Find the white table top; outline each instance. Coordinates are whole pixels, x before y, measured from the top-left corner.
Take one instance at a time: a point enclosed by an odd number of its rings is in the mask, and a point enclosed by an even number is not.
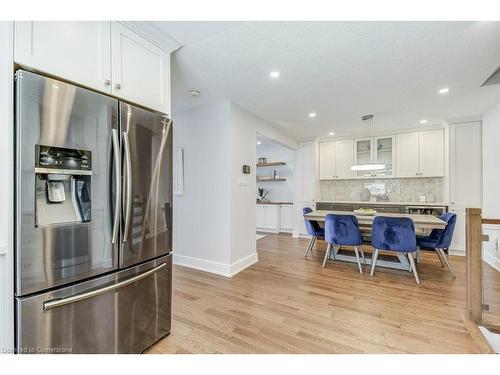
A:
[[[404,217],[411,218],[414,223],[416,229],[445,229],[446,225],[446,222],[437,217],[431,215],[409,214],[383,213],[372,215],[362,215],[354,212],[346,211],[337,211],[317,210],[304,215],[306,219],[319,221],[320,222],[324,222],[327,214],[334,214],[343,215],[350,214],[356,216],[360,225],[371,225],[375,216],[396,217]]]

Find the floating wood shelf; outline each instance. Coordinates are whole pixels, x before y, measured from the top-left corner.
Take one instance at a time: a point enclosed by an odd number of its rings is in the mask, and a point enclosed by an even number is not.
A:
[[[261,182],[276,181],[286,181],[286,178],[257,178],[257,182]]]
[[[258,162],[257,167],[264,167],[275,166],[279,166],[286,165],[286,162],[270,162],[268,163],[259,163]]]

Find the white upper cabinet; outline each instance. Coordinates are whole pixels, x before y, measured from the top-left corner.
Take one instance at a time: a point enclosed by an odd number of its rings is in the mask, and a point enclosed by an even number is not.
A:
[[[442,177],[445,173],[444,148],[444,129],[433,130],[396,135],[396,155],[395,159],[396,167],[396,177]]]
[[[24,21],[15,23],[14,59],[16,63],[81,84],[102,92],[111,93],[111,71],[110,22],[84,22]]]
[[[331,180],[336,178],[335,161],[335,142],[324,142],[319,144],[319,180]]]
[[[48,21],[24,22],[15,22],[14,60],[19,64],[97,90],[164,113],[171,114],[170,99],[170,53],[165,51],[125,26],[117,22],[86,22],[81,21],[69,22]]]
[[[419,172],[421,177],[439,177],[444,176],[445,172],[444,145],[444,129],[436,129],[438,130],[423,131],[419,133]]]
[[[372,159],[372,142],[373,142],[372,138],[364,138],[360,139],[354,139],[354,164],[359,165],[367,164],[371,163]],[[356,171],[354,175],[359,178],[367,178],[372,177],[371,171]]]
[[[113,94],[117,96],[159,111],[171,114],[170,103],[170,54],[143,38],[120,23],[113,22],[111,26],[112,45],[112,68]]]
[[[346,140],[344,141],[339,141],[335,142],[335,174],[336,178],[341,179],[350,179],[354,177],[354,174],[351,168],[354,163],[354,144],[353,140]]]
[[[374,176],[379,177],[394,177],[395,144],[395,136],[384,136],[382,137],[374,137],[373,142],[374,145],[373,150],[373,163],[385,164],[385,169],[381,170],[377,170],[373,171]]]
[[[419,135],[417,131],[413,133],[399,134],[395,136],[396,148],[396,177],[419,177],[419,160],[418,156],[419,152]]]

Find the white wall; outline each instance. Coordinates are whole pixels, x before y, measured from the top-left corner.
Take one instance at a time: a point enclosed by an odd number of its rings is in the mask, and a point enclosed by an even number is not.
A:
[[[255,129],[259,124],[259,119],[232,103],[231,108],[231,152],[230,156],[231,162],[231,261],[235,272],[240,270],[257,261],[255,228],[256,218],[255,198],[256,184],[255,164],[256,156],[256,134]],[[243,164],[250,165],[251,174],[245,176],[242,172]]]
[[[174,263],[226,276],[232,276],[257,261],[255,227],[256,218],[255,195],[256,188],[255,173],[256,149],[256,131],[271,134],[285,144],[297,144],[294,140],[247,111],[227,101],[217,103],[173,114],[174,126],[174,146],[184,148],[184,195],[174,197]],[[242,165],[251,165],[251,174],[245,176],[242,172]]]
[[[13,44],[13,27],[12,22],[0,22],[0,174],[3,178],[3,182],[0,186],[0,304],[0,354],[2,349],[7,350],[14,347],[14,340],[13,271],[14,267],[13,262],[14,254],[12,232],[13,234],[13,172],[12,168],[13,162]]]
[[[482,124],[483,169],[482,173],[483,177],[482,204],[483,209],[482,214],[484,218],[500,218],[500,201],[499,197],[500,175],[500,168],[499,164],[500,158],[500,103],[484,114]],[[500,253],[498,244],[500,237],[500,227],[491,225],[483,225],[483,233],[489,235],[491,241],[483,243],[484,259],[491,265],[500,271]]]
[[[174,126],[174,145],[184,149],[184,196],[174,196],[173,214],[174,228],[173,244],[174,250],[174,261],[179,264],[185,264],[191,267],[206,269],[210,269],[214,272],[224,274],[230,261],[230,187],[229,183],[230,175],[230,157],[229,153],[231,140],[229,131],[230,127],[230,102],[221,102],[213,105],[178,113],[173,116]]]

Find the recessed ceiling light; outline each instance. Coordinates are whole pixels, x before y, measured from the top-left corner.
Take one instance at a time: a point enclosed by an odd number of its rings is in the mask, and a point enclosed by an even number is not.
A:
[[[263,143],[261,141],[257,141],[257,145],[261,145]]]
[[[332,136],[334,135],[334,132],[329,132],[329,135]]]
[[[449,88],[443,88],[439,90],[440,95],[441,94],[445,94],[449,92]]]
[[[189,89],[188,92],[188,94],[194,97],[199,97],[201,94],[199,90],[193,89]]]
[[[270,77],[273,78],[278,78],[280,76],[280,72],[278,71],[274,71],[270,72]]]
[[[311,112],[311,114],[310,112],[308,116],[312,118],[316,117],[316,113],[315,112]]]
[[[426,119],[422,119],[421,121],[420,119],[420,124],[426,124],[428,121]]]

